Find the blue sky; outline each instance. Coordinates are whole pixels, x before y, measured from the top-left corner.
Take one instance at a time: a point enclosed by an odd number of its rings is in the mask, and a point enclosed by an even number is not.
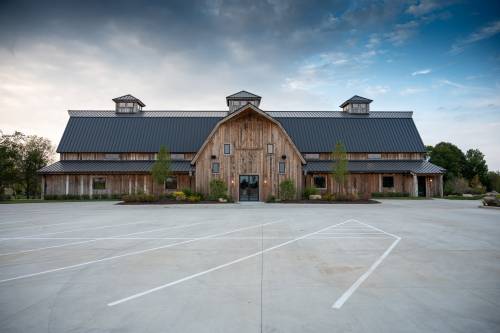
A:
[[[448,140],[463,149],[478,148],[486,154],[490,169],[500,170],[500,3],[492,1],[298,1],[269,0],[265,1],[143,1],[139,2],[125,1],[52,1],[48,3],[21,1],[1,1],[0,9],[0,129],[7,133],[17,130],[48,137],[58,143],[68,117],[66,109],[111,109],[113,97],[130,93],[142,99],[149,110],[172,109],[224,109],[226,95],[245,89],[263,96],[261,108],[272,110],[337,110],[341,102],[355,94],[373,99],[372,110],[411,110],[426,145]]]

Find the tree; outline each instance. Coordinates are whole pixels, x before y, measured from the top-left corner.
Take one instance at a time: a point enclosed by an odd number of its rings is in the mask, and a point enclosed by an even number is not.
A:
[[[491,171],[489,172],[488,173],[488,187],[487,189],[491,191],[493,190],[499,192],[500,192],[500,171]]]
[[[39,169],[45,166],[53,160],[54,154],[53,146],[49,140],[38,136],[27,136],[20,132],[16,132],[12,135],[8,135],[2,134],[0,140],[0,193],[3,193],[4,189],[9,187],[15,190],[24,192],[27,198],[33,197],[39,195],[40,191],[40,178],[37,173]]]
[[[484,156],[479,149],[469,149],[466,153],[466,162],[464,166],[463,174],[465,178],[466,178],[471,182],[476,175],[483,185],[487,185],[488,181],[488,168]]]
[[[338,187],[338,192],[342,192],[344,188],[347,176],[348,170],[348,166],[347,155],[346,150],[344,145],[340,141],[336,143],[335,149],[333,153],[333,158],[335,162],[332,171],[333,175]]]
[[[166,147],[162,145],[160,148],[157,158],[152,167],[152,172],[151,170],[153,180],[156,184],[160,185],[164,184],[166,178],[170,175],[171,171],[171,161],[169,152]]]
[[[433,148],[430,154],[430,162],[446,169],[446,172],[444,176],[445,180],[452,179],[463,175],[463,168],[465,164],[466,160],[465,156],[461,150],[456,146],[450,143],[446,142],[440,142]]]
[[[209,184],[209,196],[211,200],[217,200],[221,198],[223,199],[227,199],[228,198],[227,191],[228,189],[226,184],[223,180],[217,179],[212,179]]]
[[[425,146],[426,154],[426,158],[430,158],[432,151],[435,148],[431,145],[427,145]]]

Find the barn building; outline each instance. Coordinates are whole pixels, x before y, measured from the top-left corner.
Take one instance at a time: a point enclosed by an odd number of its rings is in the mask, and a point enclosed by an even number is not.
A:
[[[297,188],[297,197],[307,186],[314,186],[324,193],[334,193],[338,190],[332,172],[334,164],[332,152],[337,142],[341,142],[347,150],[348,172],[345,191],[360,193],[387,192],[403,192],[415,196],[443,196],[443,169],[426,161],[423,142],[412,118],[412,112],[370,111],[371,100],[356,95],[340,105],[341,111],[271,111],[260,108],[262,98],[245,90],[226,97],[227,111],[144,111],[145,103],[131,95],[114,98],[114,110],[69,110],[69,120],[57,150],[61,160],[41,169],[43,195],[115,195],[137,193],[164,193],[188,188],[207,195],[210,181],[215,178],[223,180],[228,186],[228,193],[235,201],[265,201],[270,195],[279,196],[279,183],[286,179],[292,179]],[[151,168],[162,144],[171,154],[171,176],[162,184],[153,183]]]

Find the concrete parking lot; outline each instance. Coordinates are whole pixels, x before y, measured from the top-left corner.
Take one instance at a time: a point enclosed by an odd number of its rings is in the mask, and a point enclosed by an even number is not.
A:
[[[123,206],[108,202],[88,202],[0,205],[0,332],[400,332],[500,332],[500,210],[478,209],[479,201],[419,200],[386,200],[381,204],[360,205],[230,204],[226,205],[140,206]]]

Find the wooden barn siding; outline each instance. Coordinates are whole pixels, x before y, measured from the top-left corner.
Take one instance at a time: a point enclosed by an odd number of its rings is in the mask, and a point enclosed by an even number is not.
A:
[[[425,153],[381,153],[381,158],[379,159],[386,160],[421,160],[425,158]],[[368,153],[347,153],[347,160],[368,160]],[[332,153],[319,153],[320,160],[328,160],[332,159]]]
[[[105,160],[106,153],[60,153],[60,160]],[[120,156],[120,160],[155,160],[158,154],[154,153],[118,153]],[[184,160],[190,160],[194,157],[195,153],[184,153]]]
[[[239,197],[239,175],[259,175],[259,200],[266,200],[269,195],[278,195],[279,182],[286,179],[292,179],[297,187],[297,194],[302,192],[302,168],[300,157],[293,148],[282,130],[274,123],[259,115],[252,113],[242,115],[230,120],[219,127],[201,153],[196,163],[196,190],[205,194],[209,194],[209,184],[212,179],[217,178],[224,180],[228,186],[230,196],[237,201]],[[282,155],[286,155],[286,173],[278,176],[278,164]],[[223,146],[226,142],[232,144],[232,155],[223,155]],[[211,168],[211,162],[220,162],[220,174],[212,174]],[[274,144],[274,155],[267,154],[267,143]],[[212,155],[216,155],[216,159],[211,159]]]
[[[348,174],[347,177],[345,189],[348,193],[362,193],[385,192],[401,192],[414,194],[413,177],[411,174]],[[309,187],[314,185],[313,178],[316,175],[325,176],[327,181],[327,189],[320,189],[320,193],[334,193],[338,192],[338,188],[332,175],[324,173],[316,173],[314,174],[308,174],[305,179],[305,186]],[[428,175],[426,178],[426,187],[427,197],[440,195],[440,175]],[[381,182],[384,176],[394,176],[394,188],[383,188]]]
[[[90,189],[92,185],[92,178],[102,177],[106,178],[106,190],[92,190],[92,195],[129,194],[129,190],[133,193],[140,193],[138,192],[161,194],[176,190],[165,190],[163,185],[158,185],[154,183],[151,175],[143,174],[116,174],[70,175],[59,175],[45,175],[46,195],[66,195],[66,180],[68,176],[68,195],[90,195]],[[188,174],[177,174],[178,184],[178,190],[186,188],[190,188],[194,191],[194,182]],[[83,185],[83,193],[82,190],[82,183]]]

